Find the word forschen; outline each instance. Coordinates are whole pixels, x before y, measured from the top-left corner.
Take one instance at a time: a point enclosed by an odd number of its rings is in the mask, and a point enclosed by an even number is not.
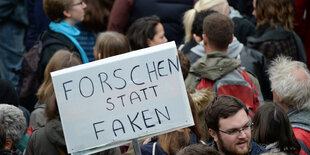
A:
[[[155,112],[155,116],[150,116],[146,114],[150,112],[150,111],[151,110],[147,109],[134,113],[136,114],[131,115],[127,114],[125,118],[122,120],[118,119],[114,119],[110,125],[105,125],[105,120],[93,123],[93,127],[96,139],[98,140],[100,137],[104,138],[107,133],[104,133],[105,131],[104,127],[111,127],[114,135],[116,137],[120,135],[123,135],[129,132],[135,132],[143,130],[148,128],[152,128],[163,123],[163,121],[170,121],[171,119],[167,106],[164,106],[166,107],[160,109],[158,108],[153,109],[152,112]],[[149,123],[152,121],[154,123]]]
[[[62,87],[64,92],[64,96],[67,101],[74,97],[73,93],[78,94],[84,98],[89,98],[93,96],[96,90],[98,90],[105,94],[107,91],[120,90],[125,89],[129,82],[137,86],[141,86],[149,84],[156,80],[163,78],[176,73],[176,72],[180,72],[180,68],[178,56],[177,55],[175,60],[167,58],[166,60],[154,61],[147,63],[133,66],[130,71],[130,75],[124,76],[119,76],[126,71],[122,68],[118,68],[114,69],[113,73],[114,74],[110,75],[105,72],[100,72],[96,74],[96,78],[92,78],[89,76],[84,76],[77,81],[69,80],[62,83]],[[142,79],[138,77],[142,77],[137,73],[141,73],[145,73],[148,78]],[[73,85],[78,83],[78,92],[74,92]],[[100,88],[95,90],[95,86]]]

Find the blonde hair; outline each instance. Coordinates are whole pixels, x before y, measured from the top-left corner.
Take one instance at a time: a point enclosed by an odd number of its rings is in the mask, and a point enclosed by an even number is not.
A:
[[[96,43],[94,47],[94,55],[96,60],[98,60],[99,59],[98,54],[100,53],[102,57],[100,58],[105,58],[121,54],[131,51],[130,43],[129,42],[127,38],[127,37],[120,33],[112,31],[106,31],[108,32],[104,32],[100,33],[97,39]]]
[[[192,38],[192,27],[195,17],[196,13],[197,13],[203,10],[213,10],[225,15],[229,16],[229,6],[227,0],[200,0],[195,4],[194,8],[189,10],[185,12],[183,19],[183,23],[185,30],[185,42],[189,42]]]

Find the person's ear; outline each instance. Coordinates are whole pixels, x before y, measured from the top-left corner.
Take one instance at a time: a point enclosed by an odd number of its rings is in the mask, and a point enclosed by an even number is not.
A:
[[[193,34],[193,37],[197,44],[199,44],[202,39],[201,37],[196,35],[197,34]]]
[[[217,142],[218,142],[218,136],[216,132],[212,129],[209,128],[208,130],[211,137],[213,137],[214,141]]]
[[[203,40],[204,46],[206,46],[208,42],[208,40],[206,34],[201,35],[203,36]]]
[[[229,44],[231,44],[232,43],[234,38],[234,34],[232,34],[232,36],[231,40]]]
[[[64,10],[63,12],[64,16],[68,18],[71,17],[71,14],[69,10]]]
[[[9,150],[13,149],[12,148],[13,142],[11,139],[6,139],[6,141],[4,149]]]
[[[153,41],[151,39],[147,39],[147,43],[149,47],[153,46]]]
[[[98,56],[98,59],[103,59],[103,57],[101,53],[99,52],[97,56]]]

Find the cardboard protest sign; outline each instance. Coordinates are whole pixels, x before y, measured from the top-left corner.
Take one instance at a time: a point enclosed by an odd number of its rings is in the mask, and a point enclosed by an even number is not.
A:
[[[189,104],[176,48],[174,41],[164,44],[160,45],[89,63],[65,69],[51,73],[59,111],[63,128],[68,151],[70,153],[79,152],[85,153],[96,152],[98,147],[102,150],[121,145],[135,138],[160,134],[182,128],[194,125]]]

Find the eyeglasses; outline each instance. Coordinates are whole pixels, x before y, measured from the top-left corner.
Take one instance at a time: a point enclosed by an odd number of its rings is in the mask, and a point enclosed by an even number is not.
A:
[[[71,5],[73,6],[82,5],[84,2],[83,0],[77,3]]]
[[[241,131],[247,131],[251,128],[252,124],[252,123],[250,120],[249,122],[245,124],[242,128],[238,129],[233,129],[226,131],[221,130],[219,129],[220,132],[230,135],[236,135],[241,133]]]

